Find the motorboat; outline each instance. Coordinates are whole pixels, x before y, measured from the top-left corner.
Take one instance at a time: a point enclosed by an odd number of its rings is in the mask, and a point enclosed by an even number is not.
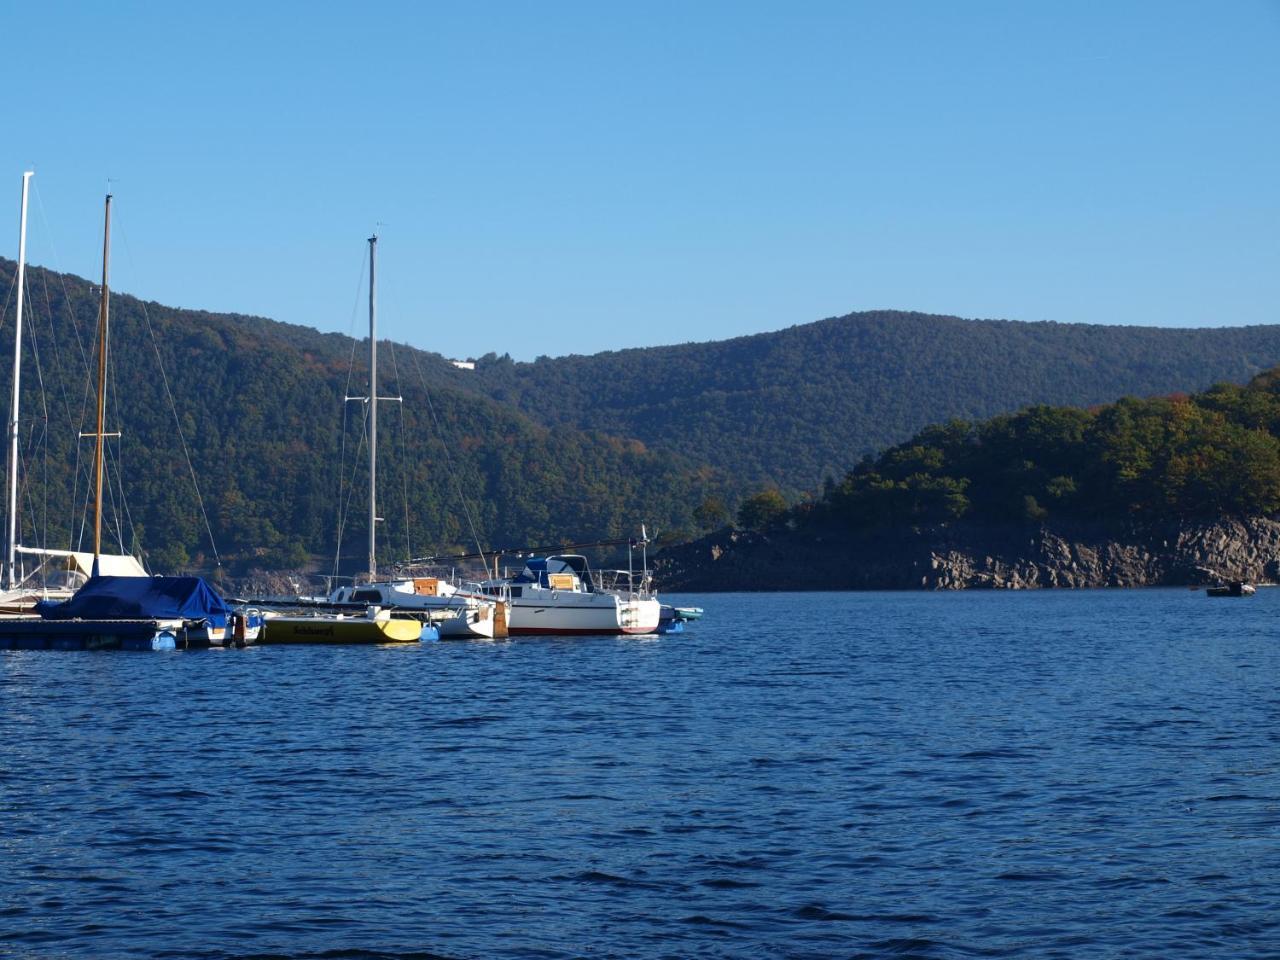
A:
[[[1230,581],[1224,584],[1205,588],[1208,597],[1242,597],[1253,596],[1256,592],[1256,588],[1251,584],[1240,581]]]
[[[197,623],[186,626],[178,638],[180,647],[243,647],[258,642],[265,620],[263,612],[255,607],[247,607],[240,605],[229,609],[225,614],[207,617]]]

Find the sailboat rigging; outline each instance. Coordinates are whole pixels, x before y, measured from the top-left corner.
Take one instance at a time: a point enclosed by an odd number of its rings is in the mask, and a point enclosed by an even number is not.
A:
[[[402,402],[402,396],[382,397],[378,395],[376,256],[378,236],[369,237],[369,322],[370,354],[369,392],[367,397],[347,396],[344,400],[366,402],[369,408],[368,581],[339,587],[329,595],[328,604],[343,608],[362,608],[367,605],[393,609],[427,619],[438,626],[441,638],[492,638],[505,632],[505,606],[500,599],[458,590],[456,586],[438,578],[379,579],[376,565],[377,489],[377,410],[379,401]]]
[[[369,487],[368,518],[368,573],[370,581],[377,580],[376,558],[376,526],[380,519],[377,515],[376,493],[377,489],[377,414],[379,401],[402,402],[402,397],[379,397],[378,392],[377,333],[376,255],[378,238],[376,234],[368,239],[369,249],[369,317],[370,357],[369,392],[367,397],[347,396],[346,401],[359,401],[367,403],[369,408]]]
[[[129,555],[100,555],[100,537],[95,543],[95,554],[70,549],[62,550],[28,547],[20,543],[18,523],[20,451],[19,440],[21,421],[21,383],[25,303],[28,203],[30,181],[35,173],[28,171],[23,174],[20,212],[18,262],[15,280],[17,287],[14,341],[14,361],[8,444],[6,550],[0,605],[0,613],[27,613],[39,599],[65,599],[93,573],[94,562],[115,575],[146,577],[147,573],[137,559]],[[31,582],[50,560],[60,561],[59,576],[52,584],[45,582],[37,586]],[[24,572],[19,563],[19,556],[39,557],[41,561],[33,572]],[[105,284],[100,310],[105,322]],[[98,530],[101,515],[99,497]],[[104,282],[108,269],[104,262]]]
[[[174,650],[180,639],[183,645],[207,645],[214,642],[243,644],[249,640],[248,620],[237,614],[199,577],[149,577],[133,557],[126,558],[142,573],[126,572],[121,575],[103,575],[103,561],[118,559],[101,554],[101,541],[105,440],[112,435],[105,431],[107,362],[109,346],[109,275],[111,196],[106,196],[102,284],[99,303],[97,419],[95,433],[82,435],[95,437],[94,475],[95,479],[94,548],[88,582],[67,599],[46,599],[34,605],[36,615],[0,618],[0,649],[117,649]],[[18,550],[11,517],[10,562]],[[15,424],[18,392],[15,387]]]

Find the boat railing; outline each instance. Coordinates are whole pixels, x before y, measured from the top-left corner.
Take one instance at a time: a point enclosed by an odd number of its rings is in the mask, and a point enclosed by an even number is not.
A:
[[[594,574],[600,591],[625,596],[630,599],[648,599],[654,596],[652,579],[648,572],[621,570],[597,570]]]
[[[489,581],[485,582],[473,581],[462,581],[458,586],[459,591],[487,599],[498,601],[510,601],[512,597],[511,584],[500,581]]]

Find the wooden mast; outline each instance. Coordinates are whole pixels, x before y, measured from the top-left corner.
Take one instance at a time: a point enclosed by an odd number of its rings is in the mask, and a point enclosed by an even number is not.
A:
[[[107,369],[109,296],[108,275],[110,244],[110,220],[112,196],[108,194],[105,201],[102,284],[101,289],[98,334],[99,345],[98,372],[97,422],[94,465],[95,475],[94,546],[92,576],[98,576],[101,545],[105,424],[106,375]]]

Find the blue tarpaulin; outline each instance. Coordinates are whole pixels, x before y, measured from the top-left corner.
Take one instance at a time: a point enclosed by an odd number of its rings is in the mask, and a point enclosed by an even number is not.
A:
[[[68,600],[61,602],[45,601],[37,604],[37,611],[46,620],[90,619],[99,620],[122,619],[165,619],[208,620],[217,625],[224,625],[231,611],[225,602],[201,577],[143,577],[99,576],[92,578]]]

